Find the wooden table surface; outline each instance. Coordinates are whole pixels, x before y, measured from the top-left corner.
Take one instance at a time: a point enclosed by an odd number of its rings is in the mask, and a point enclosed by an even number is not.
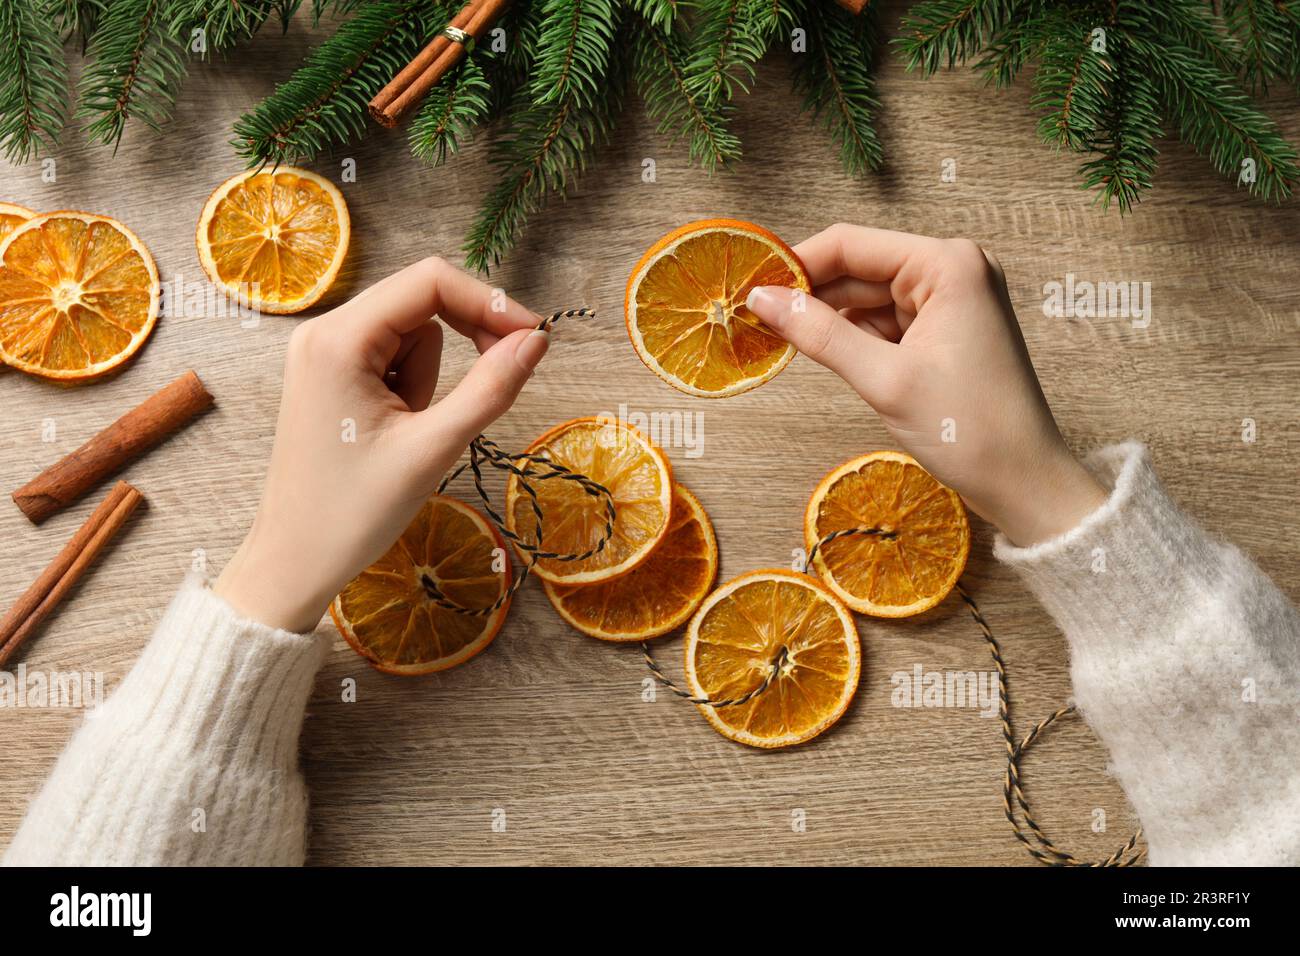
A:
[[[738,111],[746,158],[737,172],[710,178],[655,133],[635,102],[575,194],[540,215],[494,280],[537,309],[595,305],[601,318],[565,327],[519,404],[490,433],[509,448],[570,417],[628,410],[703,415],[703,453],[669,447],[676,473],[703,500],[717,527],[724,578],[790,560],[809,490],[836,463],[891,443],[873,413],[835,376],[800,357],[772,384],[741,397],[710,403],[670,390],[641,365],[624,334],[620,303],[628,270],[648,243],[679,223],[714,214],[755,220],[796,242],[838,219],[982,242],[1002,259],[1034,363],[1067,437],[1078,450],[1133,436],[1149,443],[1169,489],[1203,524],[1240,544],[1293,598],[1300,596],[1297,530],[1300,208],[1249,201],[1183,145],[1164,144],[1157,188],[1135,215],[1102,214],[1075,185],[1074,162],[1037,143],[1024,84],[999,96],[966,71],[922,81],[890,58],[879,74],[889,169],[862,182],[846,178],[826,137],[799,113],[781,57],[773,57]],[[857,698],[839,727],[800,749],[763,753],[723,740],[692,707],[664,693],[642,700],[646,671],[635,648],[602,644],[566,629],[535,585],[526,587],[493,647],[465,667],[419,680],[374,673],[337,636],[308,710],[301,757],[312,793],[310,863],[722,863],[1029,864],[1001,815],[1003,751],[997,723],[972,708],[902,709],[890,705],[895,671],[991,670],[983,641],[955,596],[925,616],[901,622],[859,620],[865,667]],[[194,368],[216,396],[217,408],[125,472],[149,503],[22,656],[29,669],[101,672],[110,691],[131,665],[197,552],[219,571],[252,520],[273,431],[285,344],[298,318],[267,316],[252,330],[227,317],[164,318],[149,345],[121,376],[69,391],[6,370],[0,374],[0,479],[7,493],[183,370]],[[199,279],[193,224],[210,189],[242,166],[228,145],[230,122],[290,73],[311,36],[301,21],[286,39],[270,28],[237,59],[192,67],[173,122],[161,135],[133,128],[116,156],[71,134],[57,153],[57,184],[42,183],[40,165],[4,169],[0,198],[39,208],[82,208],[117,216],[145,238],[165,278]],[[411,159],[401,135],[374,130],[357,146],[321,159],[314,168],[338,181],[343,160],[356,159],[357,182],[342,184],[353,218],[353,248],[331,302],[430,252],[453,258],[492,175],[482,140],[440,171]],[[1136,823],[1088,728],[1072,721],[1026,758],[1027,779],[1047,831],[1082,856],[1109,853]],[[990,557],[991,529],[978,522],[966,580],[1003,642],[1021,732],[1070,696],[1064,640],[1015,576]],[[5,845],[82,714],[70,709],[0,709],[0,845]],[[104,492],[35,528],[11,504],[0,508],[0,602],[9,603],[32,581]],[[1152,283],[1153,322],[1143,330],[1122,319],[1067,320],[1043,316],[1043,284],[1066,276]],[[1298,98],[1275,92],[1269,106],[1293,141],[1300,141]],[[450,345],[444,381],[456,381],[471,359],[469,347]],[[669,672],[680,673],[680,638],[658,645]],[[657,160],[657,182],[640,180],[645,157]],[[345,679],[356,678],[357,702],[341,702]],[[1242,442],[1244,418],[1257,422],[1258,441]],[[946,159],[956,160],[956,182],[940,181]],[[1092,832],[1100,808],[1107,831]]]

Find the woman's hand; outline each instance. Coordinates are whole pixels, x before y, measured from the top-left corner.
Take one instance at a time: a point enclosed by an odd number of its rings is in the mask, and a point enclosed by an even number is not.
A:
[[[747,305],[759,318],[802,352],[839,374],[874,408],[896,440],[941,481],[958,491],[971,509],[1000,528],[1013,543],[1026,546],[1067,531],[1104,501],[1104,491],[1067,449],[1036,378],[997,262],[970,240],[943,240],[849,225],[835,225],[795,247],[813,282],[815,298],[775,286],[753,289]]]
[[[439,259],[426,259],[378,283],[338,309],[299,325],[290,338],[275,441],[259,510],[249,533],[213,588],[238,611],[269,625],[293,631],[311,631],[339,589],[390,548],[472,439],[510,407],[548,347],[548,333],[533,330],[540,320],[526,308]],[[482,354],[463,380],[440,401],[429,408],[439,375],[444,330],[434,315],[472,341]]]

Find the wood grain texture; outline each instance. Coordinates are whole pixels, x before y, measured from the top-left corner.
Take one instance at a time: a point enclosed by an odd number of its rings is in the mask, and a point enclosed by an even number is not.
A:
[[[1293,599],[1298,595],[1297,510],[1300,208],[1249,201],[1182,145],[1164,143],[1156,192],[1129,218],[1099,212],[1075,185],[1075,162],[1037,143],[1025,85],[994,95],[965,71],[924,81],[890,59],[880,73],[888,169],[862,182],[846,178],[826,137],[798,112],[781,58],[772,58],[738,111],[746,157],[738,172],[709,177],[657,136],[635,102],[573,196],[541,214],[494,280],[537,309],[599,306],[599,320],[565,326],[519,404],[490,433],[513,448],[567,417],[630,410],[703,414],[703,454],[669,447],[676,472],[707,506],[717,526],[724,577],[791,560],[807,494],[834,464],[891,443],[874,415],[835,377],[803,357],[765,388],[714,404],[673,392],[642,367],[624,333],[620,305],[627,271],[654,238],[689,219],[722,214],[761,222],[793,243],[837,220],[978,240],[1000,256],[1038,374],[1069,439],[1080,450],[1132,436],[1149,442],[1170,491],[1192,513],[1250,553]],[[310,705],[301,751],[312,794],[311,863],[726,863],[1029,864],[1001,815],[1002,747],[996,722],[971,709],[897,709],[889,703],[894,671],[991,669],[980,635],[955,597],[919,619],[860,622],[865,667],[858,698],[839,727],[803,748],[767,754],[728,743],[667,692],[643,701],[645,670],[633,648],[608,646],[570,632],[530,584],[493,647],[464,668],[414,681],[374,673],[337,638]],[[111,690],[132,664],[181,577],[198,559],[219,570],[253,518],[274,426],[283,354],[295,318],[264,317],[255,329],[225,317],[163,318],[150,344],[120,376],[71,391],[0,369],[0,487],[13,488],[189,367],[215,393],[217,407],[123,472],[149,503],[24,654],[29,668],[102,671]],[[198,278],[193,225],[210,190],[241,167],[227,144],[231,121],[291,72],[311,37],[304,23],[283,39],[271,30],[230,62],[193,65],[173,123],[160,135],[133,128],[116,157],[71,135],[57,155],[57,184],[42,183],[39,166],[4,168],[0,198],[39,208],[83,208],[117,216],[144,237],[165,277]],[[338,181],[341,161],[356,159],[358,181],[342,185],[353,216],[353,249],[331,303],[430,252],[453,258],[492,175],[482,141],[439,171],[411,159],[402,136],[374,129],[360,146],[322,159],[314,168]],[[1120,845],[1135,823],[1098,744],[1077,720],[1054,730],[1025,763],[1030,792],[1051,835],[1078,855],[1098,856]],[[978,523],[967,582],[1003,642],[1021,732],[1070,696],[1064,640],[1014,576],[990,558],[991,531]],[[78,719],[75,711],[0,709],[0,845],[7,842]],[[1043,316],[1043,284],[1072,272],[1080,278],[1151,282],[1154,319],[1144,331],[1121,319],[1069,320]],[[85,500],[36,529],[12,506],[0,510],[0,602],[20,595],[88,511]],[[1275,92],[1269,107],[1294,141],[1300,139],[1297,97]],[[471,350],[455,342],[444,363],[445,383],[459,379]],[[680,673],[680,639],[658,645],[670,672]],[[358,702],[341,703],[341,683],[356,679]],[[657,182],[642,183],[642,159],[656,159]],[[1241,442],[1242,419],[1257,422],[1258,441]],[[943,160],[956,160],[957,182],[940,181]],[[1095,808],[1106,811],[1107,833],[1091,832]],[[506,832],[492,830],[495,808],[506,811]],[[806,833],[791,828],[794,810],[806,813]]]

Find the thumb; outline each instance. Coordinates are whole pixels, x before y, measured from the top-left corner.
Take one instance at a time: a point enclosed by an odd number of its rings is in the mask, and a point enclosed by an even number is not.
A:
[[[872,372],[880,366],[891,364],[896,360],[898,346],[888,341],[873,329],[868,330],[851,321],[826,303],[806,292],[777,286],[758,286],[749,291],[746,306],[770,329],[801,352],[839,375],[870,403],[875,376]]]
[[[440,401],[418,414],[417,419],[426,437],[455,449],[457,455],[475,437],[511,407],[523,386],[549,348],[549,332],[523,329],[509,334],[482,353],[460,383]]]

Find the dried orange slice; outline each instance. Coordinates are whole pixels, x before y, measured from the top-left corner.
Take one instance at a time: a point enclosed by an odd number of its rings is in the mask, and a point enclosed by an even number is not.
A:
[[[565,422],[542,435],[529,446],[526,453],[543,456],[575,472],[588,476],[611,492],[616,513],[612,536],[599,552],[576,562],[543,557],[533,568],[539,577],[556,584],[583,585],[610,580],[630,571],[646,560],[668,532],[672,498],[671,468],[663,452],[637,430],[618,421],[592,417]],[[597,547],[605,533],[607,521],[606,499],[588,494],[577,482],[563,479],[531,480],[542,512],[543,550],[560,554],[580,554]],[[537,540],[537,525],[530,497],[524,491],[517,476],[512,475],[506,487],[506,526],[528,543]],[[545,467],[530,463],[524,467],[525,474],[542,473]]]
[[[690,622],[685,649],[687,682],[693,694],[717,701],[740,698],[760,686],[785,647],[786,657],[770,686],[746,703],[720,707],[696,705],[717,732],[737,742],[767,749],[801,744],[824,732],[844,714],[856,691],[861,669],[861,648],[851,613],[826,587],[808,575],[781,569],[754,571],[727,582],[709,596]]]
[[[648,559],[630,572],[611,581],[574,587],[543,581],[544,590],[555,609],[571,626],[590,636],[609,641],[639,641],[667,634],[687,622],[714,584],[718,566],[718,553],[711,521],[698,499],[679,483],[673,483],[672,513],[667,533]]]
[[[343,588],[330,607],[331,615],[344,639],[380,672],[403,675],[421,675],[456,667],[481,652],[495,637],[508,615],[509,599],[489,614],[465,614],[441,605],[439,598],[470,611],[490,607],[506,593],[511,580],[511,568],[502,538],[480,513],[456,499],[434,495],[387,553]]]
[[[812,566],[829,587],[854,611],[881,617],[906,617],[923,612],[939,603],[952,590],[965,566],[970,548],[970,527],[966,511],[958,494],[937,481],[909,455],[892,451],[879,451],[855,459],[830,472],[815,489],[805,512],[805,543],[809,550],[828,533],[848,528],[875,527],[892,533],[893,537],[854,535],[836,539],[819,549]]]
[[[26,207],[15,204],[0,202],[0,243],[20,224],[34,217],[36,213]]]
[[[793,251],[773,233],[751,223],[723,218],[689,223],[661,238],[643,255],[630,276],[625,297],[626,323],[631,341],[644,363],[659,377],[681,391],[701,397],[727,397],[761,385],[781,371],[792,359],[796,351],[749,311],[745,302],[751,288],[767,284],[811,290],[805,269]]]
[[[195,235],[200,261],[210,280],[232,297],[260,311],[271,313],[297,313],[316,303],[335,281],[349,246],[351,220],[342,194],[332,182],[308,170],[283,166],[273,170],[236,175],[217,188],[205,204]]]
[[[0,245],[0,356],[6,363],[31,374],[69,384],[95,379],[119,367],[139,350],[153,330],[159,312],[160,284],[153,258],[137,235],[112,218],[74,211],[60,211],[36,216],[18,225]]]

